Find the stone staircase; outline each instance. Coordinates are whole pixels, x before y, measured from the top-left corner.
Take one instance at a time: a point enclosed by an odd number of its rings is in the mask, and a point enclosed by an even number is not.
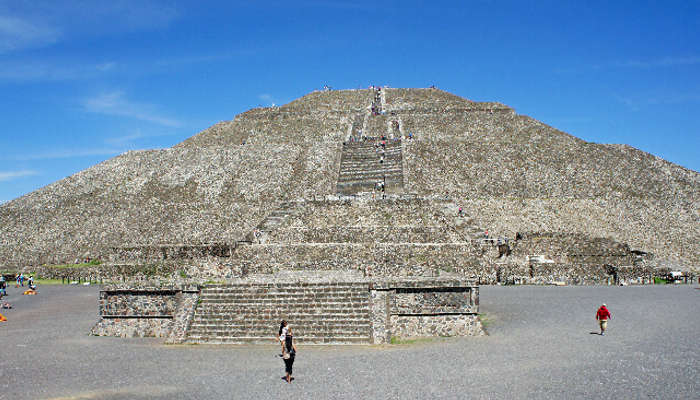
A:
[[[382,153],[382,148],[376,149],[375,142],[370,140],[344,143],[337,185],[337,192],[343,194],[352,194],[362,192],[371,192],[378,182],[384,182],[386,193],[400,193],[403,189],[402,149],[400,138],[394,141],[386,140],[386,147]],[[383,162],[380,162],[382,154],[384,157]]]
[[[283,202],[260,222],[252,231],[248,232],[244,238],[240,243],[245,244],[250,244],[264,241],[266,236],[268,234],[276,229],[286,221],[288,217],[295,215],[298,211],[295,206],[296,206],[296,202]],[[260,236],[256,238],[255,234],[255,230],[259,231]]]
[[[291,283],[246,283],[226,285],[211,285],[202,289],[200,301],[187,334],[187,343],[277,344],[276,337],[281,319],[287,320],[298,343],[313,344],[371,344],[371,324],[369,302],[369,287],[367,283],[357,282],[336,283],[324,282]]]

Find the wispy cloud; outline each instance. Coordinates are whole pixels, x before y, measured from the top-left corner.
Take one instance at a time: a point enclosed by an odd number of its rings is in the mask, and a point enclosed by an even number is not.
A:
[[[173,132],[159,133],[145,133],[138,129],[130,133],[122,136],[109,138],[105,139],[105,143],[115,146],[119,147],[132,146],[137,140],[143,139],[173,135]]]
[[[631,68],[642,69],[665,68],[698,65],[700,64],[700,56],[694,55],[688,56],[679,56],[675,57],[667,56],[644,60],[636,59],[589,64],[585,64],[574,66],[553,68],[555,73],[564,74],[572,74],[587,73],[591,71],[595,71],[608,70],[618,68]]]
[[[685,57],[662,57],[657,59],[643,60],[628,60],[615,63],[612,65],[619,67],[646,68],[665,67],[692,65],[700,64],[700,56],[687,56]]]
[[[10,160],[23,161],[39,160],[60,159],[96,156],[112,156],[123,153],[127,149],[115,148],[94,148],[90,149],[58,149],[27,154],[19,154],[2,158]]]
[[[7,181],[19,178],[30,176],[38,175],[38,171],[28,170],[20,170],[18,171],[0,171],[0,181]]]
[[[42,0],[0,2],[0,53],[47,45],[88,35],[91,37],[165,28],[181,15],[171,2],[156,0],[141,0],[137,3],[123,0],[96,2],[87,2],[83,0],[47,1]]]
[[[126,98],[122,91],[112,91],[114,92],[104,93],[94,97],[84,100],[83,106],[86,111],[94,113],[132,118],[168,127],[177,127],[181,126],[181,122],[176,119],[162,115],[157,111],[155,106],[151,104],[134,102]]]
[[[260,100],[270,105],[272,105],[274,106],[276,102],[274,97],[272,95],[265,93],[264,94],[260,94],[257,96],[259,100]]]
[[[48,62],[43,61],[14,61],[0,62],[0,80],[21,82],[30,81],[58,81],[88,79],[101,76],[116,69],[118,64],[112,61],[94,64],[85,64],[77,65],[74,63]]]
[[[634,111],[638,111],[641,108],[647,106],[663,105],[676,104],[680,104],[700,101],[700,94],[694,93],[656,93],[658,94],[640,95],[624,95],[616,94],[614,98]]]
[[[14,16],[0,14],[0,54],[15,50],[31,47],[39,47],[54,43],[60,38],[61,34],[59,30],[39,21],[34,21]]]

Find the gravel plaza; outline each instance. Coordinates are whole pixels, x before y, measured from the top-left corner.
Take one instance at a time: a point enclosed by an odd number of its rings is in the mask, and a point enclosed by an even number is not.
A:
[[[375,398],[408,399],[482,399],[699,398],[700,366],[697,355],[700,295],[696,285],[619,287],[595,286],[481,286],[481,313],[490,335],[481,337],[431,339],[387,346],[299,346],[292,385],[281,380],[284,370],[274,338],[277,321],[270,323],[270,346],[163,345],[161,339],[95,337],[86,335],[97,319],[98,286],[40,286],[38,296],[24,296],[12,284],[4,301],[12,302],[14,309],[1,311],[9,320],[0,324],[0,399],[249,399],[272,398],[315,399],[368,399]],[[606,335],[600,337],[594,315],[601,303],[607,303],[612,315]]]

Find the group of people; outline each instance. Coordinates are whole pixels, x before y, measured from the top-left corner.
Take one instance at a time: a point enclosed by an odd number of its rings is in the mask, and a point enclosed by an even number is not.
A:
[[[26,276],[22,273],[15,276],[16,288],[25,287],[25,280],[27,284],[28,289],[23,292],[23,294],[37,294],[36,285],[34,281],[33,275]],[[8,282],[4,275],[0,275],[0,300],[7,296],[7,286]],[[14,307],[9,302],[3,301],[0,304],[0,309],[11,309]],[[8,320],[0,313],[0,322],[4,322]]]
[[[26,280],[28,285],[29,289],[34,290],[36,289],[36,285],[34,284],[34,280],[33,275],[29,275],[29,277],[27,277],[22,273],[21,273],[16,276],[16,288],[23,287]],[[2,277],[2,280],[5,281],[4,277]]]
[[[381,192],[382,196],[382,200],[386,198],[385,186],[385,182],[382,181],[378,181],[374,186],[374,190],[372,194],[374,200],[376,198],[376,194],[377,192]]]

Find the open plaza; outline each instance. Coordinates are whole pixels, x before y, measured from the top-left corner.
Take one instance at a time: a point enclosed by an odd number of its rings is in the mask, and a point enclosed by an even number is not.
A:
[[[259,399],[263,398],[316,399],[411,399],[648,398],[696,398],[699,391],[697,346],[700,329],[700,292],[696,285],[610,286],[481,286],[481,319],[489,335],[476,337],[434,338],[383,345],[317,346],[299,344],[293,384],[283,382],[284,368],[275,339],[277,326],[270,326],[270,345],[165,345],[163,339],[99,337],[88,335],[98,318],[98,286],[40,285],[37,296],[24,296],[12,284],[5,299],[14,307],[2,312],[9,320],[0,324],[1,366],[0,399]],[[599,336],[594,312],[604,302],[613,314],[605,336]]]

